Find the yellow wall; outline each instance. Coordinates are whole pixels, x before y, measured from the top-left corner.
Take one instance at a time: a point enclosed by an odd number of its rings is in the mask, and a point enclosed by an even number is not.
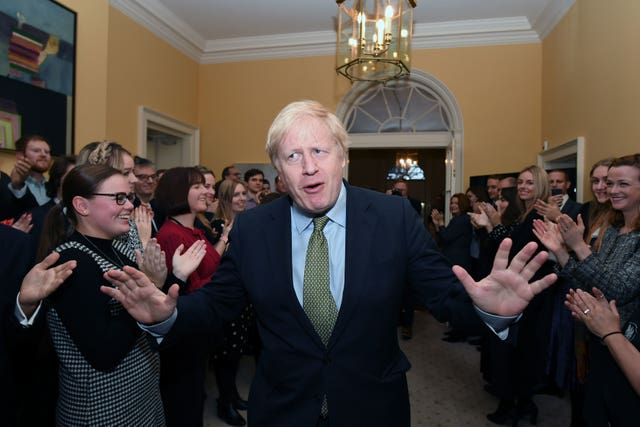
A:
[[[202,65],[200,76],[199,125],[201,129],[201,163],[214,168],[215,173],[219,173],[224,166],[233,163],[269,163],[264,148],[268,128],[280,109],[290,102],[302,99],[314,99],[335,110],[341,97],[349,87],[348,81],[338,80],[334,73],[334,57],[313,57],[281,60]]]
[[[601,158],[639,152],[640,123],[637,107],[640,96],[640,57],[639,53],[640,27],[640,1],[614,0],[606,2],[599,0],[578,0],[543,43],[542,128],[542,137],[550,142],[551,148],[580,136],[585,136],[586,169]]]
[[[465,185],[469,176],[517,170],[534,162],[540,143],[541,44],[427,50],[414,52],[413,66],[434,75],[447,85],[459,102],[464,122],[464,141]],[[289,102],[300,99],[316,99],[334,111],[350,86],[347,80],[334,72],[334,56],[206,65],[201,66],[199,108],[203,145],[201,151],[201,161],[218,171],[228,163],[255,163],[268,162],[264,147],[267,130],[278,111]]]
[[[78,147],[78,141],[91,140],[103,136],[106,131],[107,64],[108,27],[110,6],[108,0],[59,0],[59,2],[77,13],[76,80],[75,129],[76,151]],[[9,172],[13,166],[15,159],[13,155],[0,152],[0,169]]]
[[[112,7],[110,13],[109,28],[108,95],[106,99],[107,124],[105,133],[99,137],[118,141],[135,154],[138,150],[137,144],[138,107],[142,105],[163,114],[192,125],[197,125],[198,95],[198,64]],[[76,140],[76,145],[81,146],[92,140]]]
[[[541,44],[494,46],[427,50],[414,52],[413,67],[426,71],[441,80],[451,91],[459,103],[462,114],[464,127],[464,169],[463,186],[467,185],[469,176],[517,171],[536,161],[536,155],[540,147],[541,69]]]

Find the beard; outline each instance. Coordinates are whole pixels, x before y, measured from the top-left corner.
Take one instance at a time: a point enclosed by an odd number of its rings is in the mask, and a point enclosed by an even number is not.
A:
[[[48,171],[50,164],[50,162],[48,162],[46,166],[41,166],[37,163],[32,164],[31,169],[32,170],[39,173],[44,173]]]

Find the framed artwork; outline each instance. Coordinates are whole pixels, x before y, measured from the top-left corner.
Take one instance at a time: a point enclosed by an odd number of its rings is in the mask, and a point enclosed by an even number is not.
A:
[[[0,3],[0,150],[14,150],[14,143],[21,135],[34,134],[40,135],[49,141],[54,156],[73,152],[76,27],[77,13],[52,0],[8,0]]]

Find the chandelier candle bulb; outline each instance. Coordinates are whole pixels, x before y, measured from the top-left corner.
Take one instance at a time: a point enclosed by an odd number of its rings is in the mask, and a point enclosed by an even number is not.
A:
[[[338,34],[336,60],[336,72],[354,81],[386,82],[410,74],[411,42],[413,10],[416,5],[415,0],[336,0],[338,7]]]

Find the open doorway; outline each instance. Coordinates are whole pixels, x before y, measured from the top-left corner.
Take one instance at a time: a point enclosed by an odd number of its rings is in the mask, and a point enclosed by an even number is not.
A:
[[[153,161],[158,169],[166,169],[179,166],[191,166],[199,164],[199,129],[195,127],[144,107],[139,107],[138,151],[139,155]]]
[[[393,187],[393,179],[388,179],[389,171],[396,165],[399,154],[403,155],[410,154],[424,172],[424,180],[408,180],[408,195],[422,203],[423,218],[429,215],[433,207],[443,211],[446,192],[446,148],[432,149],[411,148],[407,149],[393,148],[374,149],[370,148],[350,148],[348,174],[349,184],[378,191],[383,192]]]

